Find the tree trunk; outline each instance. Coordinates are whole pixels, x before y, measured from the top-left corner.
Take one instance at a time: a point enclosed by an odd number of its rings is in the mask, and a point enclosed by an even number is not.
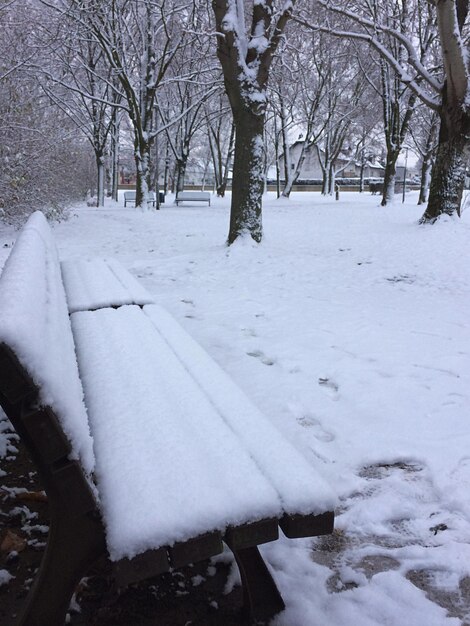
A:
[[[432,153],[427,153],[423,155],[423,159],[421,168],[420,183],[420,188],[418,201],[418,205],[424,204],[426,201],[429,188],[431,168],[432,162]]]
[[[231,162],[233,155],[234,150],[235,132],[235,125],[232,123],[229,141],[222,179],[216,191],[218,197],[224,197],[228,181],[229,173]]]
[[[140,149],[135,151],[136,177],[136,202],[135,206],[140,208],[143,210],[147,210],[151,206],[148,202],[150,185],[150,178],[149,157],[150,145],[147,143],[141,145]]]
[[[433,223],[442,214],[452,215],[456,213],[459,217],[465,180],[465,174],[469,162],[470,150],[470,115],[465,115],[464,111],[447,111],[443,108],[436,159],[433,167],[427,208],[420,221],[422,223],[428,222]]]
[[[105,188],[105,172],[104,155],[101,153],[96,153],[97,175],[97,201],[96,206],[100,207],[104,206]]]
[[[164,187],[163,192],[165,195],[169,192],[168,191],[169,167],[170,161],[169,151],[170,149],[168,141],[166,144],[165,157],[164,179]]]
[[[111,160],[112,164],[111,187],[111,196],[113,200],[118,201],[119,168],[119,119],[115,110],[113,113],[113,123],[111,133]]]
[[[187,157],[183,157],[177,160],[176,165],[176,193],[184,191],[185,174],[187,165]]]
[[[263,154],[264,150],[263,136],[265,113],[256,113],[246,107],[239,107],[234,116],[234,121],[236,130],[233,177],[230,223],[228,239],[228,244],[232,244],[239,235],[249,234],[256,242],[260,242],[262,237],[262,197],[264,180],[263,171],[264,158]]]
[[[333,162],[330,166],[329,180],[328,195],[332,195],[334,194],[335,186],[335,180],[336,178],[335,173],[334,164]]]
[[[323,166],[322,169],[322,187],[321,194],[325,196],[329,194],[330,190],[330,180],[331,170],[330,166],[328,162],[325,162],[324,168]]]
[[[391,152],[388,152],[386,160],[384,179],[383,195],[382,197],[381,206],[385,206],[393,202],[395,193],[396,171],[396,163],[399,155],[399,151],[395,151]]]
[[[432,168],[433,157],[435,150],[434,146],[438,125],[438,115],[434,112],[430,127],[427,133],[425,145],[422,150],[422,161],[420,181],[420,190],[419,194],[418,205],[424,204],[427,200],[430,182],[431,166]]]

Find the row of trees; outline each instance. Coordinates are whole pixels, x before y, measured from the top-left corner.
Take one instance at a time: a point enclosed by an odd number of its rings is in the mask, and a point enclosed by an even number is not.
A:
[[[300,172],[305,150],[315,149],[323,172],[323,193],[333,193],[335,176],[340,175],[339,156],[347,152],[351,158],[364,164],[371,153],[383,152],[385,166],[384,205],[393,199],[397,159],[404,146],[410,147],[421,157],[421,203],[430,184],[429,200],[422,221],[433,221],[442,213],[459,215],[469,148],[468,73],[466,57],[468,0],[439,0],[423,3],[418,0],[347,0],[253,0],[194,0],[14,0],[1,4],[0,67],[0,206],[7,217],[38,205],[57,207],[91,187],[90,176],[95,169],[98,206],[104,203],[105,183],[117,199],[119,149],[128,145],[132,151],[137,179],[137,205],[147,208],[148,193],[173,163],[176,188],[181,190],[191,153],[207,165],[212,162],[218,193],[224,194],[230,169],[233,174],[229,244],[245,232],[258,242],[262,236],[262,196],[268,169],[283,156],[284,196],[288,197]],[[303,149],[297,163],[290,163],[290,143],[301,133]]]

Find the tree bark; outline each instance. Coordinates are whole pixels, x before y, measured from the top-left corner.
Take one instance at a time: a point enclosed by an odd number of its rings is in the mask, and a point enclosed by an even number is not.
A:
[[[418,205],[424,204],[426,202],[429,188],[431,168],[431,154],[428,153],[423,156],[423,158],[420,175],[420,188],[418,201]]]
[[[441,214],[453,215],[455,213],[460,216],[460,210],[464,186],[466,169],[469,163],[470,149],[470,111],[466,100],[469,86],[467,63],[467,54],[464,41],[461,35],[468,11],[469,5],[468,0],[461,0],[457,2],[448,0],[439,0],[436,4],[436,12],[443,57],[446,79],[442,92],[442,103],[440,111],[440,127],[436,159],[433,167],[429,197],[427,208],[420,221],[422,223],[434,223]]]
[[[104,156],[101,152],[96,153],[97,175],[97,202],[96,206],[100,207],[104,206],[105,188],[105,171]]]
[[[253,1],[251,31],[247,32],[245,3],[226,0],[212,0],[217,33],[217,54],[223,71],[225,87],[232,110],[235,127],[235,147],[230,224],[228,238],[229,246],[241,235],[249,234],[255,242],[260,242],[262,237],[262,221],[261,216],[264,173],[264,126],[267,103],[267,83],[272,60],[292,11],[295,0],[286,4],[280,13],[275,14],[271,1],[261,2]]]
[[[246,233],[250,235],[256,242],[260,242],[262,237],[262,198],[264,179],[263,170],[264,158],[264,148],[263,137],[265,116],[264,112],[259,115],[248,108],[240,108],[234,117],[235,129],[235,151],[233,169],[233,180],[239,183],[232,186],[232,198],[228,244],[233,243],[237,237]]]
[[[224,197],[228,181],[230,166],[232,159],[234,151],[235,139],[235,126],[232,122],[229,141],[222,179],[220,184],[217,188],[217,197]]]
[[[176,193],[184,191],[184,185],[186,170],[187,165],[188,155],[183,154],[176,162]]]
[[[381,204],[381,206],[385,206],[393,202],[395,193],[396,171],[396,163],[399,155],[399,151],[393,151],[395,152],[388,151],[387,156],[384,175],[384,181],[383,194]]]
[[[138,150],[136,150],[134,155],[136,167],[136,201],[135,206],[140,208],[143,210],[147,210],[149,206],[148,201],[150,185],[150,176],[149,159],[150,145],[147,143],[143,143]]]
[[[437,153],[432,172],[428,204],[426,210],[421,219],[421,223],[434,223],[439,216],[443,214],[451,215],[456,213],[459,217],[465,180],[465,175],[470,155],[470,116],[463,111],[448,110],[444,103],[442,112]]]

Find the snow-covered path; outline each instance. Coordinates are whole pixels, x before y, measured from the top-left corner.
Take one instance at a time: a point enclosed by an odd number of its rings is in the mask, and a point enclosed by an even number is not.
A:
[[[288,606],[276,622],[277,626],[412,625],[470,624],[470,494],[470,210],[459,220],[448,219],[433,227],[416,225],[421,209],[415,206],[415,194],[385,211],[374,196],[342,193],[340,203],[313,193],[297,193],[288,201],[268,196],[264,204],[264,241],[259,246],[243,240],[228,249],[224,243],[228,226],[229,199],[212,201],[212,207],[163,205],[161,212],[144,213],[109,204],[105,209],[75,208],[70,219],[54,227],[62,257],[107,256],[117,257],[232,377],[262,411],[292,440],[334,487],[342,499],[334,538],[318,539],[312,555],[310,540],[280,541],[263,548]],[[0,260],[2,264],[15,233],[0,226]]]

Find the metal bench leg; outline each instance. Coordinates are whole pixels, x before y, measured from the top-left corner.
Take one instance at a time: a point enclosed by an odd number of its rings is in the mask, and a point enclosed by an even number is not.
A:
[[[23,612],[18,621],[18,626],[63,626],[65,621],[71,598],[79,582],[93,564],[106,550],[101,523],[90,515],[71,517],[61,514],[53,515],[46,550],[34,584],[28,596]]]
[[[284,609],[285,605],[273,579],[257,547],[250,547],[245,549],[233,550],[234,555],[240,571],[243,590],[244,606],[246,612],[253,623],[267,622]]]

